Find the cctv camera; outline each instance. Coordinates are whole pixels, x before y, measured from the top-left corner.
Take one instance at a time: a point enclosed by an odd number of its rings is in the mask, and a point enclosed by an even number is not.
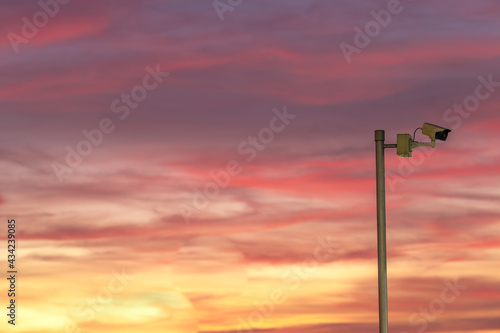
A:
[[[432,141],[437,140],[435,139],[444,141],[447,139],[448,133],[452,131],[451,130],[435,125],[428,123],[424,123],[423,127],[422,128],[422,134],[429,136]]]

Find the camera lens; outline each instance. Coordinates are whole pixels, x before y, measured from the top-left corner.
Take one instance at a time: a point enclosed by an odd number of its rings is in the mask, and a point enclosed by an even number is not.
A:
[[[444,132],[440,132],[436,133],[436,139],[444,141],[447,139],[448,133],[447,131],[442,131]]]

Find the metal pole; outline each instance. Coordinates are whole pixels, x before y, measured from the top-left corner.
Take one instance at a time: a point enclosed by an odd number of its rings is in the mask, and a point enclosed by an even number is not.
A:
[[[384,130],[375,130],[376,154],[376,177],[377,199],[377,235],[378,257],[378,286],[379,308],[379,333],[388,333],[388,313],[387,290],[387,282],[386,237],[386,219],[385,196],[385,173],[384,154],[385,132]]]

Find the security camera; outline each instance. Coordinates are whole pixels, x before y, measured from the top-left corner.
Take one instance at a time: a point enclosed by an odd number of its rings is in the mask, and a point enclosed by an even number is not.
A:
[[[413,135],[413,139],[409,134],[397,134],[397,145],[395,145],[397,149],[397,155],[403,157],[412,157],[412,150],[417,147],[422,147],[427,146],[435,148],[435,143],[436,139],[444,141],[448,138],[448,134],[451,130],[432,124],[428,123],[424,123],[424,125],[416,130]],[[415,141],[415,134],[418,129],[422,129],[422,133],[430,138],[432,142],[421,142]]]
[[[444,141],[448,138],[448,133],[452,131],[451,130],[432,124],[428,123],[424,123],[423,127],[422,128],[422,134],[423,134],[429,137],[432,141],[437,140],[435,139]]]

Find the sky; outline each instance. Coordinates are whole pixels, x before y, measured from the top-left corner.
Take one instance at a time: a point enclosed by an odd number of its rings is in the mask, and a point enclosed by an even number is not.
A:
[[[85,1],[69,0],[15,1],[1,0],[0,26],[0,214],[5,224],[0,229],[3,276],[8,278],[8,224],[16,224],[15,297],[8,296],[9,280],[1,282],[2,332],[39,333],[87,332],[252,333],[361,333],[378,331],[377,242],[374,130],[386,130],[386,143],[396,143],[397,134],[411,134],[426,121],[452,130],[446,142],[438,141],[435,148],[415,148],[412,158],[397,157],[395,149],[386,149],[387,239],[389,332],[500,333],[500,158],[498,128],[500,124],[500,2],[492,0],[390,0],[251,0],[115,0]],[[15,300],[15,325],[9,322],[9,303]],[[415,141],[431,141],[417,129]]]

